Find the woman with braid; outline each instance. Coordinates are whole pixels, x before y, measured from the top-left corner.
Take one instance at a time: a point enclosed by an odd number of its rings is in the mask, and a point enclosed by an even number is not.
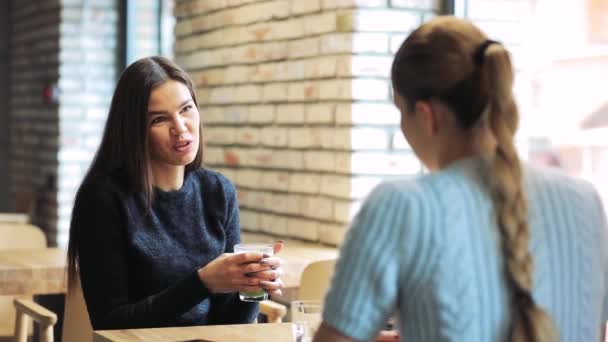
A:
[[[366,341],[373,337],[392,313],[397,312],[402,341],[518,341],[600,341],[607,316],[607,227],[602,205],[595,188],[583,181],[571,178],[557,171],[535,168],[520,161],[514,143],[518,122],[518,112],[512,93],[514,73],[509,54],[503,45],[489,39],[471,23],[451,17],[439,17],[414,30],[398,50],[392,68],[394,100],[401,113],[401,129],[417,156],[431,172],[416,178],[382,183],[369,196],[354,220],[344,243],[324,309],[323,322],[314,341]]]

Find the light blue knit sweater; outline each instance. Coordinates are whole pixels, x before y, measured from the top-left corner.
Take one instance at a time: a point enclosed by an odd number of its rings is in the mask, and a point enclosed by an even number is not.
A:
[[[344,334],[358,340],[371,340],[395,310],[400,318],[399,328],[404,341],[504,341],[508,335],[512,313],[506,283],[499,235],[490,198],[481,182],[483,162],[476,157],[456,162],[444,170],[408,180],[386,182],[380,185],[370,194],[348,232],[326,302],[323,317],[325,322]],[[571,178],[559,172],[525,166],[525,189],[528,199],[531,236],[530,245],[535,264],[533,297],[548,312],[556,324],[562,341],[599,341],[601,323],[607,319],[607,300],[608,246],[606,222],[600,199],[593,187],[584,181]]]

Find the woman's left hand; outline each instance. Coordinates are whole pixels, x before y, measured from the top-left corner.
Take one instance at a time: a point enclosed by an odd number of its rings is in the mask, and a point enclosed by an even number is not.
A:
[[[267,271],[255,272],[257,273],[250,275],[262,279],[260,282],[260,286],[266,290],[270,296],[282,296],[282,289],[284,285],[281,279],[282,271],[281,264],[282,266],[283,260],[275,256],[282,250],[283,246],[283,241],[277,241],[274,245],[274,256],[263,259],[260,262],[260,264],[272,266],[272,269]]]

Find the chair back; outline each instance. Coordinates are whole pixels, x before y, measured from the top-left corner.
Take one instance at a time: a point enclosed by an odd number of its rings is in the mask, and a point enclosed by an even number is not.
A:
[[[307,266],[302,273],[300,285],[298,292],[298,300],[323,300],[327,291],[328,291],[333,274],[336,262],[336,258],[322,260],[311,263]]]
[[[69,288],[66,295],[65,301],[64,318],[62,336],[62,342],[91,342],[93,330],[91,324],[79,279],[76,285]]]
[[[41,229],[35,226],[27,224],[9,223],[0,223],[0,249],[4,250],[9,249],[28,249],[47,248],[47,243],[46,237]],[[15,296],[0,296],[0,322],[0,336],[12,336],[15,324],[15,313],[14,302]],[[31,299],[31,296],[19,296],[19,298]],[[29,328],[31,332],[31,324]]]

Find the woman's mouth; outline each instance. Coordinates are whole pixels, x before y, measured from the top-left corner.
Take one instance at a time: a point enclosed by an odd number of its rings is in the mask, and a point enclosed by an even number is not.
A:
[[[192,142],[191,140],[185,140],[187,141],[182,141],[175,144],[174,144],[173,148],[179,152],[185,152],[189,150],[191,148]]]

